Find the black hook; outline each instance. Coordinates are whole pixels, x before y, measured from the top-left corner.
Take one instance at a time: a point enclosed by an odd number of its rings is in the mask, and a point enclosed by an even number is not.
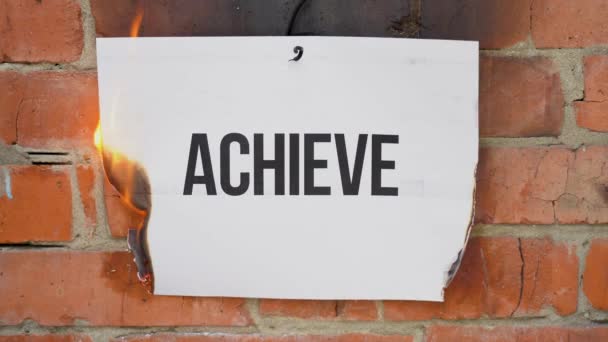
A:
[[[287,36],[291,36],[294,25],[300,12],[308,0],[300,0],[300,1],[296,7],[291,17],[289,22],[288,27],[286,34]]]
[[[295,46],[293,50],[293,52],[297,54],[294,58],[293,58],[288,61],[299,61],[303,55],[304,50],[303,47],[299,46]]]

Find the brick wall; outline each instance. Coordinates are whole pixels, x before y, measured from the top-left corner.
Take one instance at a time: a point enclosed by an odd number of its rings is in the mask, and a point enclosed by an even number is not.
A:
[[[608,280],[608,19],[608,3],[604,0],[437,0],[345,1],[317,1],[298,21],[295,30],[337,34],[481,40],[480,127],[481,143],[475,226],[460,272],[447,290],[445,303],[394,301],[313,301],[174,297],[150,297],[137,282],[134,265],[126,250],[125,232],[142,218],[123,205],[117,194],[106,182],[91,138],[98,121],[94,36],[129,36],[133,19],[141,8],[137,0],[0,0],[0,265],[0,341],[305,341],[401,341],[608,340]],[[179,35],[283,34],[296,1],[146,0],[140,35]]]

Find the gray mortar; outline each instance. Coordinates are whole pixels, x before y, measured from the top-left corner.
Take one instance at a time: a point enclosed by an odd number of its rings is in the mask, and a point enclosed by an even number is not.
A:
[[[0,165],[26,165],[31,164],[30,158],[27,154],[22,148],[18,146],[8,145],[5,144],[0,141]]]
[[[90,0],[80,0],[83,25],[84,45],[80,60],[73,64],[74,67],[80,70],[96,70],[96,46],[95,41],[96,37],[95,20],[91,9]]]

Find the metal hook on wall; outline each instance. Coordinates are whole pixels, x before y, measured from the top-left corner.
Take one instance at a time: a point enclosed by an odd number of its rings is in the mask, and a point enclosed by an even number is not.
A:
[[[293,50],[293,52],[297,54],[294,58],[293,58],[288,61],[296,61],[296,62],[300,60],[303,55],[304,51],[303,47],[299,46],[295,46]]]
[[[300,12],[308,0],[301,0],[296,7],[293,13],[289,23],[287,32],[286,33],[287,37],[292,35],[293,27]],[[295,46],[293,50],[293,52],[297,54],[294,58],[293,58],[288,61],[292,61],[296,62],[299,61],[302,57],[304,52],[304,48],[301,46]]]
[[[304,6],[308,1],[309,0],[300,0],[300,1],[296,7],[291,17],[289,22],[288,27],[286,34],[288,36],[292,36],[293,34],[293,28],[297,19],[299,15],[299,14]]]

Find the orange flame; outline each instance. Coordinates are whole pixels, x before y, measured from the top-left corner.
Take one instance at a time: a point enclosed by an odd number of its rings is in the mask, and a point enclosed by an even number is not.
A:
[[[135,171],[133,162],[130,161],[121,154],[104,148],[103,155],[107,157],[107,161],[111,164],[110,168],[120,170],[120,175],[115,175],[120,177],[121,191],[119,191],[121,200],[130,211],[141,219],[141,224],[136,228],[140,229],[143,224],[143,220],[147,214],[147,211],[137,208],[133,202],[134,181],[135,183],[134,175]],[[94,132],[94,143],[97,149],[100,151],[102,150],[103,140],[101,132],[100,122]]]
[[[121,154],[106,148],[103,153],[105,157],[109,157],[110,169],[120,170],[114,175],[119,178],[120,190],[119,190],[121,202],[129,209],[131,213],[138,217],[141,221],[137,225],[138,230],[143,227],[144,220],[147,215],[147,210],[141,209],[136,206],[133,199],[135,188],[135,168],[134,164]],[[129,36],[134,38],[139,36],[144,16],[145,8],[145,0],[137,0],[135,15],[130,26]],[[101,151],[103,142],[100,125],[98,124],[94,137],[95,146]]]
[[[101,149],[102,142],[101,131],[100,123],[99,122],[94,133],[94,144],[97,149]]]
[[[137,5],[135,16],[130,28],[130,37],[138,37],[142,22],[144,14],[144,0],[138,0]]]

